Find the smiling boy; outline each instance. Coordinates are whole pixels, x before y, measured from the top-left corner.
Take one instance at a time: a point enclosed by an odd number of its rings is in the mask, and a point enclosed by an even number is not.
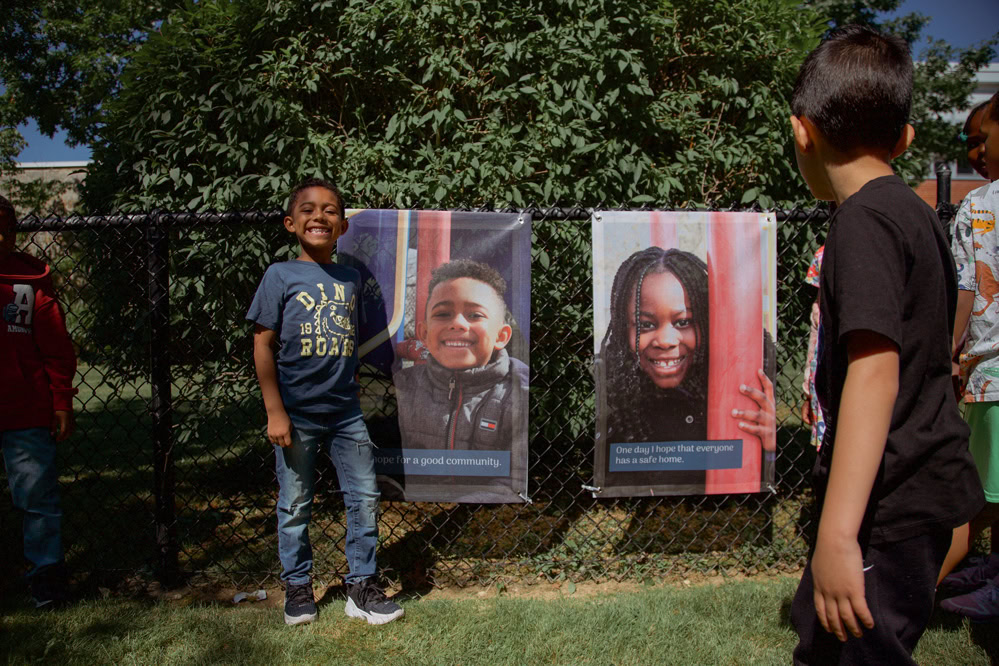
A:
[[[396,372],[394,376],[403,446],[407,448],[485,450],[510,449],[521,438],[526,442],[526,417],[529,371],[524,363],[508,355],[506,348],[513,334],[505,299],[506,283],[496,270],[482,263],[462,259],[446,263],[434,270],[429,284],[426,310],[416,328],[417,335],[429,352],[428,362]]]
[[[371,624],[384,624],[404,615],[403,609],[386,598],[376,581],[377,514],[379,495],[375,480],[373,446],[363,419],[358,396],[356,339],[357,303],[360,293],[358,271],[331,262],[336,239],[347,230],[342,197],[332,183],[310,178],[293,189],[283,227],[297,238],[302,251],[296,260],[273,264],[266,271],[246,317],[255,323],[254,362],[267,414],[267,436],[274,447],[278,484],[278,547],[286,589],[284,615],[287,625],[311,623],[317,615],[310,573],[314,562],[308,532],[314,492],[316,460],[321,449],[327,447],[336,469],[346,509],[347,615],[364,619]]]

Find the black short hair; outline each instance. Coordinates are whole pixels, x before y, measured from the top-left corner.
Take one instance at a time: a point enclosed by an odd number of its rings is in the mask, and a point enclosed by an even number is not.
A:
[[[430,298],[436,286],[444,282],[462,278],[469,278],[485,283],[494,290],[503,306],[504,310],[504,318],[508,317],[508,312],[505,301],[506,282],[499,272],[487,264],[467,259],[457,259],[440,265],[432,271],[431,278],[428,286],[426,307],[430,306]]]
[[[994,122],[999,122],[999,91],[992,96],[988,102],[987,117]]]
[[[323,179],[315,178],[307,178],[296,185],[291,191],[289,196],[286,214],[292,216],[294,207],[301,192],[306,189],[314,187],[321,187],[328,190],[334,194],[337,200],[340,212],[342,218],[345,214],[345,206],[343,197],[337,187],[330,182]]]
[[[963,125],[962,130],[959,136],[962,141],[967,141],[972,121],[979,112],[985,110],[989,106],[990,100],[983,101],[970,110]]]
[[[4,196],[0,195],[0,218],[8,218],[16,224],[17,220],[16,210],[11,202]]]
[[[694,254],[674,248],[666,249],[654,246],[634,253],[622,263],[615,275],[611,291],[610,318],[607,332],[601,344],[601,355],[606,372],[605,388],[608,404],[614,405],[618,414],[615,420],[629,422],[634,436],[630,441],[645,441],[641,435],[643,416],[640,412],[648,403],[650,396],[667,397],[673,390],[697,400],[706,400],[709,350],[708,276],[706,263]],[[629,324],[635,324],[635,337],[640,335],[640,308],[642,283],[647,275],[666,272],[672,274],[682,286],[689,302],[698,341],[691,367],[681,386],[674,389],[662,389],[656,386],[640,367],[637,339],[633,352]],[[633,294],[635,300],[633,309],[627,308]]]
[[[908,44],[898,36],[883,34],[865,26],[851,25],[835,31],[807,56],[799,71],[792,93],[791,108],[795,116],[808,118],[835,150],[845,153],[861,148],[891,151],[896,145],[909,119],[912,96],[913,66]]]

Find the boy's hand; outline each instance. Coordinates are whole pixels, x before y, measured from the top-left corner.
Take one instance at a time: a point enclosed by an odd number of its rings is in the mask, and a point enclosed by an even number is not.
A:
[[[289,418],[286,412],[280,413],[268,414],[267,433],[270,442],[283,448],[291,446],[292,442],[291,435],[292,426]]]
[[[841,641],[847,641],[846,630],[858,638],[863,634],[857,619],[868,629],[874,628],[874,620],[866,602],[865,593],[863,559],[860,547],[855,539],[843,539],[825,538],[820,534],[811,564],[813,580],[815,609],[820,622],[825,630],[835,635]]]
[[[810,425],[815,425],[814,417],[811,406],[811,397],[806,394],[803,402],[800,408],[800,417],[803,424]]]
[[[61,442],[68,438],[74,430],[74,415],[72,411],[62,410],[53,411],[53,417],[50,426],[50,432],[56,442]]]
[[[963,400],[964,387],[963,386],[960,375],[960,365],[956,362],[952,361],[951,376],[953,390],[957,401],[960,404]]]

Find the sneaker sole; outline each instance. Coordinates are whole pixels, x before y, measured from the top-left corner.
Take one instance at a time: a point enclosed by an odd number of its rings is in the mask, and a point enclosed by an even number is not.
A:
[[[305,614],[297,616],[291,616],[285,613],[284,617],[286,625],[294,626],[295,625],[311,623],[317,618],[317,614]]]
[[[404,616],[405,612],[401,607],[396,613],[381,615],[367,612],[360,609],[355,605],[352,599],[348,598],[345,608],[345,613],[348,617],[355,618],[364,619],[370,624],[377,625],[386,624]]]

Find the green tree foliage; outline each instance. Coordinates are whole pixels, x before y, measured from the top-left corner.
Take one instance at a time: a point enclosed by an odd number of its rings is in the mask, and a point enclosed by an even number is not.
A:
[[[26,144],[17,127],[29,119],[34,119],[42,133],[51,136],[60,128],[66,129],[69,144],[90,145],[102,126],[103,102],[119,92],[120,74],[125,64],[167,10],[168,2],[155,0],[5,0],[0,28],[0,188],[19,210],[41,214],[66,213],[59,197],[69,186],[58,181],[24,183],[17,179],[16,157]]]
[[[73,145],[89,144],[100,130],[103,102],[119,92],[119,76],[126,62],[172,5],[182,5],[179,1],[151,0],[5,0],[0,31],[0,81],[4,89],[0,99],[0,126],[15,127],[29,118],[35,119],[41,132],[50,136],[60,127],[65,128]],[[0,145],[0,155],[6,155],[6,145]]]
[[[408,0],[204,1],[172,13],[125,67],[121,92],[104,104],[105,120],[83,196],[91,210],[277,208],[294,182],[312,174],[334,178],[351,204],[365,206],[565,205],[608,206],[777,203],[799,199],[805,190],[796,172],[787,131],[787,97],[800,61],[826,26],[791,0],[692,0],[681,2],[614,0],[412,2]],[[219,243],[218,232],[182,229],[173,235],[171,314],[176,358],[206,377],[233,377],[235,382],[212,381],[202,386],[206,423],[219,390],[245,396],[256,392],[229,388],[251,384],[246,327],[237,325],[266,263],[287,256],[287,245],[258,229]],[[572,269],[535,272],[536,328],[564,333],[549,336],[533,381],[565,391],[550,400],[580,405],[579,418],[569,425],[549,418],[535,420],[545,438],[590,436],[592,399],[588,357],[591,314],[589,247],[585,225],[536,224],[536,265],[554,260]],[[143,349],[142,301],[136,285],[116,284],[96,321],[107,330],[108,348]],[[540,414],[555,413],[556,404],[535,404]],[[144,371],[139,355],[129,359],[136,372]]]
[[[334,175],[351,201],[370,206],[521,205],[531,202],[592,205],[773,203],[801,197],[786,132],[787,94],[803,53],[815,44],[822,27],[816,15],[787,0],[698,0],[674,3],[601,0],[412,3],[406,0],[223,2],[212,0],[173,13],[126,66],[123,90],[107,104],[107,124],[97,145],[86,196],[92,207],[219,209],[280,204],[291,182],[311,174]]]

